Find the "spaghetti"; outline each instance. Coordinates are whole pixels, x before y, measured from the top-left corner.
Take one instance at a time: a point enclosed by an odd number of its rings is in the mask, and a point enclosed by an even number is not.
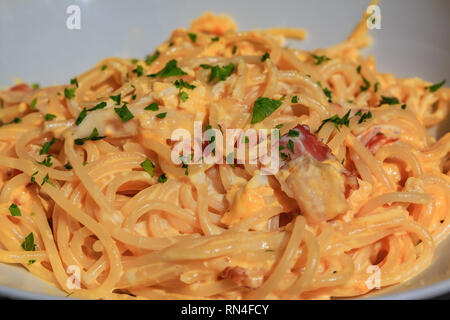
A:
[[[322,299],[363,295],[372,290],[373,269],[378,271],[380,287],[404,282],[424,270],[431,263],[435,246],[449,234],[449,169],[450,133],[436,141],[426,129],[445,120],[448,112],[450,89],[415,79],[401,79],[377,72],[374,57],[362,57],[358,50],[371,43],[363,22],[344,43],[310,52],[282,47],[286,37],[304,38],[305,30],[276,28],[239,33],[232,19],[207,13],[192,23],[188,30],[178,29],[145,60],[107,58],[66,85],[39,89],[21,84],[0,93],[0,253],[0,262],[20,264],[34,275],[79,298],[102,299]],[[173,164],[171,132],[181,128],[193,133],[193,121],[201,121],[203,129],[279,129],[281,165],[276,175],[261,175],[262,163]],[[79,287],[72,288],[73,269],[79,269]]]

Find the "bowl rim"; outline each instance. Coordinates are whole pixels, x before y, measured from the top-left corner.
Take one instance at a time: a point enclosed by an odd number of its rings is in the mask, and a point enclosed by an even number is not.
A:
[[[372,297],[363,297],[355,298],[359,300],[363,299],[372,300],[412,300],[433,299],[445,294],[450,293],[450,278],[424,287],[397,293],[382,294]],[[73,298],[54,295],[50,294],[38,293],[10,287],[2,285],[0,285],[0,298],[14,299],[19,300],[69,300]]]

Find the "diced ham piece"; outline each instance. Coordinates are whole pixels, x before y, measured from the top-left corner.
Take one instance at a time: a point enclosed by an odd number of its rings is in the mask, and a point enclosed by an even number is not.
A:
[[[287,134],[281,137],[280,142],[280,146],[284,146],[282,152],[288,156],[288,159],[293,160],[303,155],[307,154],[311,156],[318,161],[322,161],[333,158],[330,148],[322,142],[313,134],[309,130],[308,126],[304,125],[298,125],[292,130],[299,133],[298,137],[291,137]],[[294,154],[288,147],[289,140],[292,140],[294,144]]]
[[[18,84],[10,88],[10,91],[23,92],[27,92],[31,91],[31,89],[27,84],[23,83],[19,84]]]

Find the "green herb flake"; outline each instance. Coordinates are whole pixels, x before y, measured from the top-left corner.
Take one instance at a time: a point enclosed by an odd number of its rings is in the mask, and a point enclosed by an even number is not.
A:
[[[262,121],[267,117],[270,115],[277,109],[281,106],[282,102],[278,100],[274,100],[269,98],[263,97],[259,97],[255,102],[253,108],[253,112],[251,121],[251,125]]]
[[[167,180],[166,174],[164,173],[163,173],[159,176],[158,181],[160,183],[165,183]]]
[[[21,245],[24,250],[27,251],[35,251],[36,249],[36,245],[34,242],[34,235],[32,231],[28,236],[26,236],[24,241]]]
[[[316,60],[314,63],[315,65],[319,65],[326,61],[332,60],[324,55],[320,56],[313,54],[310,55]]]
[[[287,146],[288,149],[293,153],[294,153],[294,144],[292,140],[289,140]]]
[[[382,98],[380,102],[380,105],[387,104],[389,105],[398,104],[400,103],[398,99],[395,97],[391,97],[381,96]]]
[[[196,43],[197,39],[197,34],[193,33],[188,33],[188,36],[193,43]]]
[[[321,125],[320,126],[315,132],[316,133],[318,133],[321,129],[327,122],[331,122],[334,123],[335,128],[339,130],[339,126],[341,126],[343,125],[348,127],[349,125],[349,119],[350,111],[352,110],[348,110],[348,111],[342,118],[337,115],[335,115],[327,119],[323,120]]]
[[[76,125],[78,126],[84,119],[87,115],[87,110],[88,109],[84,108],[83,109],[78,116],[75,122]]]
[[[180,91],[179,94],[179,96],[182,102],[185,102],[189,97],[189,96],[186,92],[182,91]]]
[[[378,92],[379,82],[376,82],[374,85],[374,92],[377,93]]]
[[[102,65],[101,68],[102,72],[103,71],[107,68],[107,65]]]
[[[116,105],[120,105],[121,101],[121,94],[119,94],[114,96],[110,96],[108,97],[116,103]]]
[[[76,87],[74,88],[65,88],[64,90],[64,94],[67,99],[71,99],[75,97]]]
[[[33,83],[31,87],[33,88],[31,89],[39,89],[40,87],[39,83]]]
[[[267,51],[266,54],[265,52],[261,59],[262,62],[264,62],[268,59],[270,59],[270,55]]]
[[[446,80],[442,80],[441,82],[425,87],[425,90],[429,90],[430,92],[434,92],[440,89],[446,82]]]
[[[147,159],[143,161],[140,165],[151,177],[154,177],[154,170],[155,166],[151,160],[147,158]]]
[[[63,166],[68,170],[74,169],[73,168],[69,162],[68,162]]]
[[[372,118],[372,114],[371,111],[366,112],[368,113],[361,114],[360,121],[359,119],[358,124],[360,124],[364,122],[368,119],[371,119]],[[361,111],[362,110],[358,111],[361,112]]]
[[[163,112],[165,113],[160,113],[155,116],[160,119],[164,119],[166,116],[167,112]]]
[[[296,130],[289,130],[288,135],[290,137],[299,137],[300,132]]]
[[[125,104],[120,108],[114,108],[115,111],[119,116],[122,122],[126,122],[134,118],[134,115],[131,113],[126,104]]]
[[[9,210],[11,214],[11,216],[21,216],[21,212],[18,206],[14,203],[12,203],[9,208]]]
[[[163,78],[175,76],[182,76],[188,74],[181,69],[177,67],[177,62],[175,59],[171,59],[165,66],[162,70],[156,73],[148,75],[148,77],[155,77],[160,76],[158,77]]]
[[[137,74],[138,78],[139,77],[143,75],[143,67],[140,65],[139,65],[134,69],[133,68],[132,72]]]
[[[212,38],[211,37],[211,41],[215,42],[219,41],[219,37],[217,36]]]
[[[79,86],[78,83],[77,78],[74,78],[70,80],[70,84],[75,84],[76,88],[80,87]]]
[[[90,140],[94,141],[102,139],[106,137],[107,136],[99,136],[99,134],[97,128],[94,128],[89,137],[83,138],[75,139],[74,143],[77,145],[81,146],[82,145],[86,142],[84,141]]]
[[[43,165],[47,167],[51,167],[53,164],[51,160],[52,155],[47,155],[45,159],[43,161],[39,162],[36,163]]]
[[[37,175],[39,171],[37,171],[32,174],[30,179],[31,183],[35,183],[36,182],[35,177],[35,175]]]
[[[291,103],[298,103],[298,97],[297,96],[293,96],[291,99]]]
[[[31,102],[30,104],[30,108],[31,110],[35,110],[36,109],[37,99],[38,98],[34,98]]]
[[[48,121],[54,120],[56,117],[56,115],[48,113],[46,114],[45,115],[45,120]]]
[[[151,55],[147,55],[145,61],[146,65],[149,66],[158,58],[160,54],[159,51],[155,51],[155,53]]]
[[[362,92],[368,90],[370,87],[370,83],[366,78],[362,76],[362,79],[364,83],[365,84],[360,86],[360,91]]]
[[[146,107],[145,106],[144,110],[157,111],[159,110],[159,107],[157,102],[154,102],[152,103]]]
[[[48,142],[45,142],[39,153],[39,155],[42,155],[48,153],[48,152],[51,147],[57,140],[56,138],[52,138],[52,140]]]
[[[105,108],[107,105],[107,103],[106,102],[102,102],[89,109],[86,111],[92,111]]]
[[[214,81],[212,80],[217,79],[219,81],[223,81],[227,79],[231,74],[234,71],[235,67],[233,63],[229,63],[229,64],[223,67],[218,66],[214,66],[206,64],[201,64],[200,67],[204,69],[210,69],[211,71],[210,77],[208,81],[209,82]]]
[[[42,187],[45,183],[51,184],[49,185],[54,186],[56,186],[50,181],[49,176],[47,173],[43,180],[41,184]]]

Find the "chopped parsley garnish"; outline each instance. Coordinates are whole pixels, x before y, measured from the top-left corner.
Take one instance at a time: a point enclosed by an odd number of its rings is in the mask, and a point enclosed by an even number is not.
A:
[[[17,205],[14,203],[12,203],[9,208],[9,210],[11,214],[11,216],[21,216],[21,212]]]
[[[297,96],[293,96],[291,99],[291,103],[298,103],[298,97]]]
[[[151,55],[147,55],[145,61],[146,65],[149,66],[158,58],[160,54],[159,51],[155,51],[155,53]]]
[[[188,35],[190,39],[193,43],[196,43],[197,38],[197,34],[193,33],[188,33]]]
[[[357,70],[357,73],[360,74],[361,70],[361,65],[359,65],[356,70]]]
[[[42,155],[48,153],[48,152],[51,147],[57,140],[56,138],[52,138],[52,140],[48,142],[45,142],[39,153],[39,155]]]
[[[172,47],[174,44],[175,43],[171,42],[168,44],[168,47]]]
[[[51,184],[49,185],[53,186],[55,185],[49,180],[49,176],[47,173],[43,180],[41,184],[42,187],[45,183]]]
[[[64,90],[64,94],[67,99],[71,99],[75,97],[76,87],[74,88],[65,88]]]
[[[143,161],[140,165],[151,177],[154,177],[154,170],[155,166],[151,160],[147,158],[147,159]]]
[[[137,74],[138,78],[139,77],[143,75],[143,67],[140,65],[139,65],[134,69],[133,68],[132,72]]]
[[[33,173],[30,179],[31,183],[35,183],[36,182],[35,179],[35,175],[37,175],[39,171],[37,171]]]
[[[195,86],[190,84],[182,79],[179,79],[174,82],[175,87],[179,89],[179,95],[180,99],[184,102],[189,98],[189,95],[185,92],[181,90],[184,88],[186,88],[192,90],[197,87]]]
[[[78,126],[84,119],[87,115],[87,110],[88,109],[84,108],[83,109],[79,114],[75,122],[76,125]]]
[[[147,76],[150,77],[155,77],[160,76],[158,77],[163,78],[175,76],[182,76],[188,74],[181,69],[177,67],[177,62],[175,59],[171,59],[165,66],[162,70],[154,74],[151,74]]]
[[[266,54],[265,52],[261,59],[262,62],[264,62],[268,59],[270,59],[270,55],[267,51]]]
[[[54,120],[56,117],[56,115],[48,113],[45,115],[45,120],[48,121]]]
[[[340,126],[344,125],[348,127],[349,125],[349,119],[350,111],[352,110],[349,110],[342,118],[337,115],[335,115],[327,119],[323,120],[321,125],[320,126],[315,132],[316,133],[318,133],[321,129],[327,122],[331,122],[335,124],[334,125],[339,131],[339,126]]]
[[[323,88],[323,91],[326,96],[327,96],[328,100],[328,102],[332,102],[332,92],[327,88]]]
[[[174,82],[175,87],[179,89],[186,88],[192,90],[197,87],[194,85],[192,85],[182,79],[179,79]]]
[[[51,160],[52,155],[47,155],[45,159],[43,161],[39,162],[36,163],[43,165],[47,167],[51,167],[53,164]]]
[[[289,130],[288,135],[290,137],[298,137],[300,133],[299,131],[293,130]]]
[[[84,141],[90,140],[94,141],[102,139],[106,137],[107,136],[99,136],[99,134],[97,128],[94,128],[89,137],[79,139],[75,139],[74,143],[77,145],[81,146],[82,145],[86,142]]]
[[[387,104],[391,105],[395,104],[399,104],[400,103],[398,99],[395,97],[389,97],[381,96],[382,98],[380,102],[380,105]]]
[[[365,84],[360,86],[360,91],[362,92],[368,90],[370,87],[370,83],[366,78],[362,76],[362,79],[364,83]]]
[[[376,93],[378,90],[379,82],[376,82],[374,85],[374,92]]]
[[[324,55],[320,56],[313,54],[310,55],[316,60],[314,63],[315,65],[319,65],[326,61],[332,60]]]
[[[235,68],[233,63],[229,63],[229,64],[223,67],[209,65],[207,64],[201,64],[200,67],[204,69],[210,69],[211,71],[210,77],[208,81],[209,82],[213,81],[216,77],[218,81],[222,81],[226,80],[226,78],[230,76],[234,69]]]
[[[159,176],[158,181],[160,183],[165,183],[167,180],[166,174],[164,173],[163,173]]]
[[[235,46],[237,45],[233,46],[232,50],[232,54],[235,54],[237,51],[237,46]]]
[[[167,112],[163,112],[165,113],[160,113],[156,115],[157,118],[162,119],[166,117]]]
[[[64,166],[67,170],[69,170],[73,169],[73,168],[68,161]]]
[[[34,242],[34,236],[32,231],[28,236],[26,236],[24,241],[21,245],[22,248],[26,251],[35,251],[36,249],[36,245]]]
[[[31,89],[39,89],[40,87],[39,83],[33,83],[31,87],[33,88]]]
[[[434,92],[441,88],[446,82],[446,80],[444,80],[440,82],[429,86],[425,87],[425,90],[429,90],[430,92]]]
[[[360,110],[354,115],[356,116],[360,116],[360,121],[359,119],[358,124],[360,124],[368,119],[372,118],[372,114],[371,111],[369,111],[366,113],[362,114],[362,111]]]
[[[283,124],[278,124],[278,125],[274,127],[277,129],[281,129],[283,126]]]
[[[135,100],[136,99],[136,95],[135,93],[132,97],[132,100]]]
[[[146,110],[155,111],[159,110],[159,107],[157,102],[154,102],[152,103],[143,109]]]
[[[255,102],[253,108],[253,112],[251,121],[251,125],[262,121],[267,117],[270,115],[277,109],[281,106],[282,102],[278,100],[274,100],[269,98],[263,97],[259,97]]]
[[[116,105],[120,105],[121,101],[121,94],[119,94],[115,96],[110,96],[108,97],[116,103]]]
[[[74,78],[70,80],[70,84],[75,84],[76,88],[80,87],[79,86],[78,83],[77,78]]]
[[[215,42],[219,41],[219,37],[217,36],[212,38],[211,37],[211,41]]]
[[[249,137],[245,136],[244,137],[244,141],[245,143],[249,143]]]
[[[36,108],[37,98],[34,98],[31,102],[30,104],[30,108],[31,110],[35,110]]]
[[[292,140],[289,140],[287,146],[288,149],[293,153],[294,153],[294,144]]]
[[[324,93],[328,99],[328,102],[332,102],[332,91],[327,88],[323,88],[320,82],[317,82],[317,83]]]
[[[135,65],[139,62],[139,60],[135,58],[132,58],[131,61],[132,64]]]
[[[180,91],[179,94],[179,96],[182,102],[185,102],[189,97],[189,96],[186,92],[182,91]]]
[[[101,68],[102,72],[103,71],[107,68],[107,65],[102,65]]]
[[[406,107],[406,104],[402,104],[401,107],[401,109],[406,109],[407,105]]]
[[[122,122],[126,122],[134,118],[134,115],[131,113],[126,104],[125,104],[120,108],[114,108],[115,111],[119,116]]]
[[[92,111],[100,109],[104,109],[102,108],[106,107],[107,103],[106,102],[102,102],[89,109],[86,111]]]

